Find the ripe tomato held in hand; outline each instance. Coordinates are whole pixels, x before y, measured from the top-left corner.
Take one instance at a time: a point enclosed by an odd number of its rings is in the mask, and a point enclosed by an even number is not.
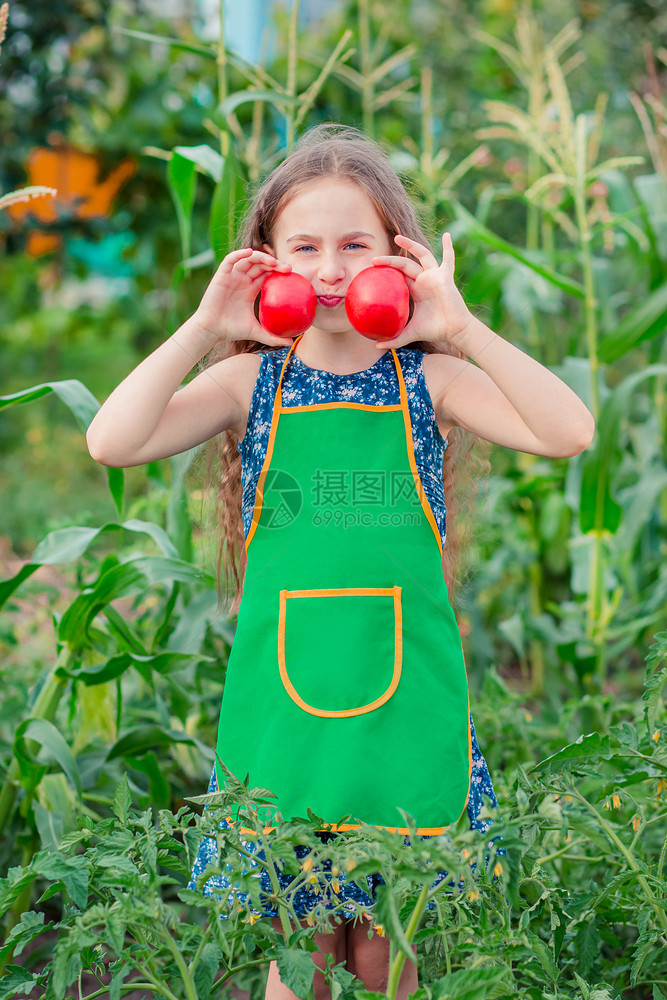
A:
[[[360,333],[370,339],[379,340],[389,340],[396,336],[405,327],[409,314],[409,290],[402,272],[388,265],[379,265],[366,268],[359,272],[350,283],[345,298],[345,310],[350,323]]]
[[[259,310],[259,322],[270,334],[287,338],[293,338],[304,332],[311,326],[314,319],[317,305],[317,296],[311,283],[299,273],[275,273],[268,275],[261,287]]]

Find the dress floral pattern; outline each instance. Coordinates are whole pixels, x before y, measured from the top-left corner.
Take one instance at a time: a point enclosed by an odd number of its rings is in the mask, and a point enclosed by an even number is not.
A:
[[[283,405],[288,406],[346,401],[375,405],[391,405],[400,403],[399,387],[391,352],[386,350],[373,365],[363,371],[342,375],[308,367],[293,351],[283,377],[282,388]],[[444,545],[446,537],[446,510],[442,473],[442,467],[446,443],[439,430],[422,367],[423,352],[408,346],[396,350],[405,382],[412,427],[415,462]],[[245,535],[250,529],[257,485],[267,450],[274,403],[282,367],[289,350],[288,346],[261,352],[260,367],[251,402],[245,436],[237,446],[242,462],[242,515]],[[470,725],[472,753],[471,782],[467,805],[470,827],[486,833],[491,821],[478,819],[485,795],[495,807],[497,801],[486,762],[479,748],[471,714]],[[325,864],[323,871],[328,885],[335,881],[335,902],[354,909],[355,903],[372,908],[376,886],[382,882],[381,876],[367,876],[360,884],[350,881],[340,872],[334,881]],[[216,840],[204,837],[200,844],[188,887],[195,890],[197,878],[217,856]],[[304,888],[298,891],[294,899],[297,916],[306,916],[322,898]],[[224,874],[208,879],[201,889],[205,896],[229,888],[229,881]],[[272,890],[265,869],[259,875],[262,892],[269,895]],[[267,902],[258,915],[277,916],[277,911]],[[218,791],[214,766],[207,791]],[[295,847],[297,858],[306,857],[309,847]],[[291,876],[279,872],[280,883],[285,887]],[[247,896],[236,891],[239,904],[247,905]],[[247,844],[249,851],[257,848],[251,843]]]

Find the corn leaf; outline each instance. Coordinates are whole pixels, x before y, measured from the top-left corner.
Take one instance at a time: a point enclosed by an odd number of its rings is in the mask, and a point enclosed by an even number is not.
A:
[[[288,106],[298,104],[298,97],[278,93],[273,90],[261,90],[248,89],[238,91],[230,95],[218,105],[218,113],[224,118],[245,103],[253,103],[260,101],[272,104],[284,113]]]
[[[215,182],[219,182],[221,178],[224,160],[220,153],[207,144],[201,144],[193,147],[178,146],[174,148],[173,152],[193,162],[206,174],[212,178]]]
[[[667,327],[667,284],[664,284],[651,293],[635,307],[628,312],[614,329],[602,342],[599,349],[599,360],[606,363],[617,360],[642,343],[663,333]]]
[[[246,204],[245,178],[242,166],[236,156],[231,141],[225,160],[221,178],[214,191],[209,218],[209,232],[211,244],[217,264],[232,250],[235,243],[240,222]]]
[[[82,796],[82,785],[78,767],[70,749],[61,734],[50,721],[39,718],[29,718],[20,723],[15,733],[13,752],[18,762],[22,778],[34,787],[39,781],[45,765],[56,764],[66,776],[78,795]],[[40,750],[36,756],[28,741],[39,743]]]
[[[177,557],[177,552],[172,542],[160,526],[137,519],[132,519],[121,523],[110,522],[98,528],[74,526],[53,531],[42,540],[33,552],[32,561],[23,566],[16,575],[0,582],[0,609],[23,581],[35,572],[40,566],[64,564],[77,560],[87,549],[90,544],[105,532],[122,528],[149,535],[167,556]]]
[[[561,289],[578,298],[584,298],[585,294],[582,286],[578,283],[555,272],[536,261],[529,251],[524,251],[514,246],[491,231],[481,223],[458,202],[453,205],[456,218],[460,221],[469,237],[503,252],[520,261],[536,273],[541,275]]]
[[[597,441],[584,455],[581,485],[579,522],[582,533],[594,531],[615,533],[621,521],[622,509],[611,494],[611,480],[613,470],[618,461],[621,420],[628,414],[631,395],[639,384],[649,378],[667,374],[667,365],[653,365],[624,379],[609,395],[603,404],[597,424]]]
[[[167,171],[168,186],[175,204],[181,244],[181,258],[188,258],[190,254],[191,232],[191,216],[195,197],[197,180],[195,163],[193,159],[184,156],[177,152],[172,152]]]

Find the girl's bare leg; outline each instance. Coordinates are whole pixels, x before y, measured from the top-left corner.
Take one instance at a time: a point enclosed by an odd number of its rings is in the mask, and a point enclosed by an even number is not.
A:
[[[356,922],[348,921],[346,939],[347,969],[363,982],[368,991],[386,992],[389,970],[390,948],[390,940],[374,933],[370,939],[368,935],[368,924],[363,921]],[[397,993],[397,1000],[404,1000],[418,988],[418,977],[416,965],[407,959],[402,970]]]
[[[346,926],[342,921],[331,934],[315,934],[315,942],[320,950],[312,954],[313,960],[318,969],[325,967],[327,954],[334,955],[334,965],[346,960]],[[276,961],[270,963],[265,996],[266,1000],[297,1000],[296,995],[283,984],[280,978]],[[314,988],[315,1000],[330,1000],[330,994],[321,972],[316,971],[314,977]],[[277,931],[282,932],[282,927],[278,918],[272,918],[272,924]]]

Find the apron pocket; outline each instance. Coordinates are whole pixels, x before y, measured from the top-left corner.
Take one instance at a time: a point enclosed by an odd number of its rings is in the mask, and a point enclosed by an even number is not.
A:
[[[278,653],[280,676],[290,698],[303,710],[313,715],[329,718],[344,718],[365,714],[378,708],[390,699],[398,687],[402,666],[402,624],[401,587],[389,588],[345,588],[341,589],[280,591]]]

